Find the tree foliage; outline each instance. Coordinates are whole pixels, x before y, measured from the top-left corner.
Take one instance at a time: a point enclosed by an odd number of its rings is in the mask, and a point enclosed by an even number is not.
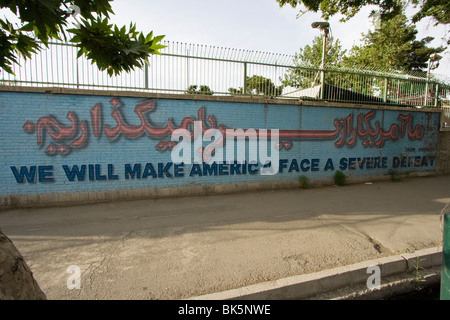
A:
[[[206,85],[199,85],[201,86],[196,85],[192,85],[187,89],[186,94],[199,94],[208,95],[212,95],[215,93]]]
[[[317,0],[276,0],[280,6],[289,5],[296,9],[299,6],[304,6],[306,11],[321,12],[323,18],[327,20],[332,16],[339,13],[344,16],[343,20],[348,20],[358,13],[362,7],[370,5],[378,6],[380,11],[381,15],[383,21],[388,20],[402,12],[403,6],[402,0]],[[450,24],[450,1],[446,0],[412,0],[411,3],[420,10],[412,17],[415,23],[425,17],[432,17],[438,24]]]
[[[326,48],[324,82],[325,84],[358,93],[377,97],[387,95],[395,96],[395,93],[408,92],[412,96],[420,96],[424,86],[413,86],[408,82],[391,82],[387,85],[384,77],[369,77],[366,72],[357,74],[345,71],[394,71],[411,72],[426,77],[429,57],[434,52],[438,53],[445,51],[443,47],[433,48],[428,45],[434,38],[428,37],[421,40],[416,39],[417,31],[414,25],[409,24],[407,17],[402,12],[388,21],[383,21],[376,31],[369,31],[362,35],[362,45],[353,47],[349,52],[342,50],[339,40],[329,40]],[[322,54],[323,37],[318,36],[313,41],[312,45],[307,45],[294,55],[294,68],[289,69],[282,80],[283,85],[301,89],[311,88],[320,83],[320,69]]]
[[[309,71],[305,68],[311,67],[316,69],[320,68],[322,60],[323,42],[323,37],[318,36],[313,39],[312,45],[307,45],[303,48],[300,48],[299,52],[294,54],[294,59],[293,63],[295,67],[289,69],[282,80],[283,85],[298,88],[307,88],[312,86],[319,81],[319,75],[317,71]],[[325,67],[338,67],[342,66],[344,57],[345,59],[346,50],[343,50],[339,39],[329,38],[327,42],[325,58]]]
[[[406,16],[402,12],[388,21],[383,21],[379,30],[373,31],[363,34],[362,45],[353,47],[348,58],[344,59],[347,64],[360,66],[364,68],[375,69],[396,70],[408,72],[409,71],[426,71],[430,55],[435,52],[438,53],[442,52],[446,49],[442,47],[435,48],[427,46],[434,38],[428,37],[417,41],[416,36],[418,32],[414,25],[409,24]]]
[[[283,88],[282,86],[277,86],[273,83],[271,79],[258,75],[254,75],[250,77],[246,77],[246,93],[252,95],[276,96],[281,95]],[[233,95],[245,94],[242,87],[238,89],[234,88],[229,88],[228,91]]]
[[[247,77],[246,84],[247,82],[247,90],[253,94],[259,95],[272,96],[277,96],[281,94],[282,92],[282,88],[281,86],[277,86],[273,83],[271,79],[262,76],[256,75],[251,76],[253,77]]]
[[[98,66],[99,70],[106,70],[110,76],[124,71],[128,72],[133,68],[142,66],[151,54],[159,54],[159,50],[165,47],[160,44],[163,36],[154,37],[152,31],[146,35],[141,32],[137,32],[135,25],[131,24],[128,30],[124,27],[120,28],[109,23],[109,15],[113,13],[110,3],[113,0],[22,0],[18,1],[6,0],[0,0],[0,8],[10,10],[19,20],[18,24],[12,23],[5,18],[0,20],[0,67],[7,72],[12,73],[11,66],[17,62],[18,55],[29,58],[52,40],[68,40],[73,43],[79,48],[78,57],[84,55]],[[72,24],[70,17],[76,18],[79,23],[73,28],[69,28]]]
[[[426,17],[432,17],[436,22],[436,24],[450,24],[450,1],[446,0],[412,0],[412,2],[416,7],[420,5],[420,9],[413,17],[413,22],[417,22]]]
[[[400,71],[408,73],[414,71],[415,76],[427,77],[428,62],[431,54],[443,52],[446,48],[440,47],[436,48],[428,46],[433,39],[432,37],[427,37],[421,40],[417,40],[416,36],[418,32],[415,25],[409,23],[408,19],[402,12],[388,21],[383,21],[378,30],[363,34],[362,45],[353,47],[350,51],[349,56],[344,58],[344,64],[348,67],[373,70],[376,69],[383,71]],[[381,78],[372,78],[370,87],[374,90],[378,90],[381,96],[386,94],[390,96],[401,96],[408,92],[409,97],[417,97],[418,101],[407,101],[411,103],[419,104],[423,102],[423,88],[420,84],[414,85],[408,82],[400,82],[402,81],[384,83],[385,80]],[[364,92],[364,87],[353,81],[352,87],[360,92],[372,94],[369,92]]]

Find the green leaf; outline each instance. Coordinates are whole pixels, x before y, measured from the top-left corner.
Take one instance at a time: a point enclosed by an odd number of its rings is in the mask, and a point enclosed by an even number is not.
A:
[[[110,23],[108,17],[113,12],[110,4],[111,0],[78,0],[70,1],[42,0],[38,1],[25,0],[21,1],[3,1],[2,6],[7,7],[22,20],[21,25],[15,29],[13,25],[6,20],[0,20],[1,31],[0,36],[0,67],[7,72],[12,71],[11,66],[17,62],[16,54],[20,54],[27,58],[41,49],[35,40],[39,39],[46,47],[51,39],[66,39],[65,31],[71,34],[70,43],[74,43],[78,48],[77,57],[85,56],[92,64],[96,64],[99,70],[106,70],[109,75],[127,72],[136,67],[140,67],[147,61],[150,54],[159,54],[158,50],[166,47],[158,44],[165,36],[160,36],[153,38],[153,31],[146,36],[141,32],[136,31],[136,25],[131,22],[128,32],[125,26],[120,28]],[[82,23],[81,27],[66,29],[67,19],[70,14],[68,10],[71,4],[80,7],[80,14],[76,16]],[[30,33],[33,37],[26,35]]]

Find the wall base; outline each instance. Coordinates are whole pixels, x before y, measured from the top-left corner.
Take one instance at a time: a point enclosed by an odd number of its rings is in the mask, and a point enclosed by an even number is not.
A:
[[[298,179],[283,182],[261,183],[235,184],[207,185],[200,185],[171,188],[156,188],[91,192],[69,193],[40,194],[30,195],[12,195],[0,197],[0,211],[22,208],[30,208],[81,205],[79,203],[88,204],[101,203],[115,201],[122,201],[152,199],[157,199],[171,197],[180,197],[199,196],[218,195],[259,191],[291,189],[301,189]],[[438,175],[435,171],[400,173],[395,178],[388,174],[384,175],[361,177],[355,177],[347,176],[346,180],[346,184],[353,184],[383,181],[395,181],[408,178],[431,176]],[[334,186],[334,178],[323,180],[312,180],[307,182],[307,188]]]

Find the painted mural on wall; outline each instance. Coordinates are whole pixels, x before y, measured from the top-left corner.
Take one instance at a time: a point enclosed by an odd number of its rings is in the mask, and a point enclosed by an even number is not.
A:
[[[170,187],[197,184],[217,184],[296,180],[301,174],[313,179],[330,178],[337,169],[354,176],[385,174],[391,169],[402,171],[430,170],[434,168],[440,114],[403,110],[363,109],[203,101],[50,94],[37,93],[1,92],[2,158],[0,176],[2,183],[0,194],[48,193]],[[204,150],[213,143],[202,141],[200,149],[192,149],[193,153],[201,153],[203,162],[173,162],[173,153],[180,141],[173,140],[173,133],[182,129],[194,137],[197,128],[202,136],[213,128],[225,138],[229,130],[248,139],[245,144],[247,158],[251,151],[250,135],[254,134],[259,137],[268,133],[268,141],[278,153],[276,174],[264,176],[260,174],[264,167],[271,166],[271,162],[245,160],[237,161],[206,161]],[[221,148],[225,150],[227,145],[215,140],[215,152]]]
[[[117,124],[113,127],[106,125],[102,128],[100,124],[101,105],[97,103],[90,110],[90,120],[80,120],[74,111],[68,111],[66,117],[69,121],[68,125],[61,124],[55,117],[50,115],[40,117],[35,123],[27,119],[22,128],[28,133],[35,133],[37,145],[42,147],[44,139],[43,135],[48,135],[52,140],[44,150],[50,155],[57,153],[64,155],[68,153],[73,149],[80,149],[89,143],[89,138],[86,127],[90,125],[94,138],[98,138],[102,132],[109,141],[115,139],[120,135],[129,138],[135,138],[144,135],[154,138],[162,138],[155,146],[158,151],[172,150],[175,144],[172,140],[163,141],[177,129],[181,128],[188,129],[197,121],[203,122],[204,107],[199,107],[197,119],[186,117],[182,119],[179,126],[173,125],[172,118],[168,118],[167,123],[160,127],[151,125],[151,118],[146,116],[153,108],[154,101],[150,100],[139,102],[134,108],[134,112],[139,120],[137,124],[127,124],[116,106],[120,103],[118,98],[113,98],[108,102],[114,107],[111,116]],[[422,124],[416,124],[413,129],[413,118],[411,114],[398,114],[397,123],[392,123],[387,130],[381,128],[379,119],[371,122],[375,115],[375,111],[371,110],[364,114],[360,112],[356,117],[356,125],[354,125],[355,120],[352,114],[340,119],[330,119],[333,130],[280,130],[278,137],[285,140],[279,143],[278,149],[290,149],[293,139],[315,139],[320,140],[333,139],[335,147],[354,147],[359,138],[363,147],[382,147],[385,140],[395,141],[406,136],[411,140],[422,140],[424,133],[424,128]],[[207,115],[208,126],[203,126],[204,131],[210,128],[216,128],[225,136],[226,125],[221,124],[217,125],[213,115]]]

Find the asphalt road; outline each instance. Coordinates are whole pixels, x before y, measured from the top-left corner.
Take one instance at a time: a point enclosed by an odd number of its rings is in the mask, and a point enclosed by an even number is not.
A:
[[[183,299],[296,275],[314,272],[396,254],[439,246],[442,242],[440,214],[450,199],[450,176],[408,178],[399,182],[378,182],[337,187],[270,191],[236,194],[103,203],[93,205],[31,209],[20,209],[0,212],[0,229],[12,240],[27,262],[41,288],[49,299]]]

